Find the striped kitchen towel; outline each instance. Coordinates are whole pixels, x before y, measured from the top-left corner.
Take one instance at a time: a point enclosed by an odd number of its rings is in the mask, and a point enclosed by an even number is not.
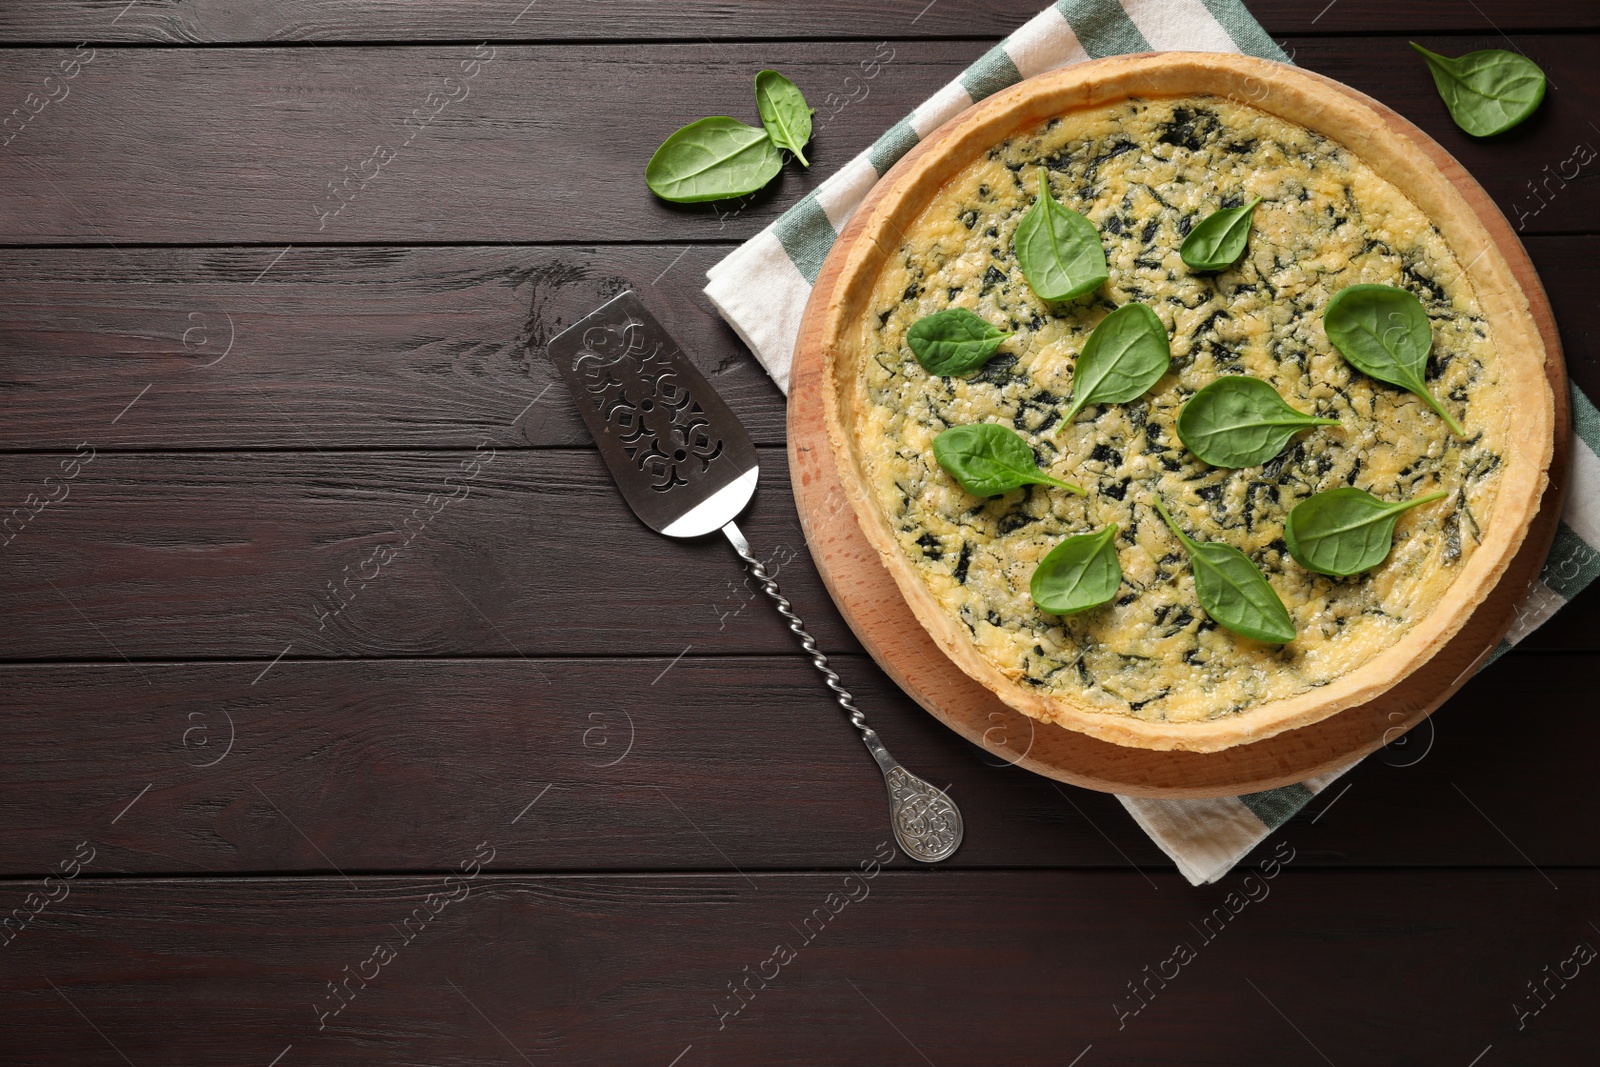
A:
[[[1092,58],[1160,50],[1235,52],[1286,62],[1288,58],[1237,0],[1058,0],[986,54],[770,225],[710,269],[706,293],[785,393],[800,318],[824,259],[847,219],[879,177],[924,136],[978,100],[1030,76]],[[1172,859],[1193,885],[1217,880],[1350,767],[1299,784],[1237,797],[1190,801],[1119,798],[1135,820]],[[1497,656],[1532,631],[1600,573],[1600,415],[1586,397],[1572,389],[1573,453],[1567,504],[1552,553]]]

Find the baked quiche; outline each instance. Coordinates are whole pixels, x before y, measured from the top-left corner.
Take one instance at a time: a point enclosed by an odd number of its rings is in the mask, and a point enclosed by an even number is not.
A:
[[[1146,748],[1213,751],[1307,724],[1377,696],[1437,652],[1493,587],[1519,547],[1545,487],[1555,420],[1542,343],[1520,287],[1472,210],[1424,153],[1365,105],[1296,69],[1243,57],[1178,53],[1109,60],[1040,76],[983,102],[936,135],[937,143],[892,171],[845,260],[824,337],[825,419],[843,484],[860,523],[924,627],[959,666],[1022,713],[1112,742]],[[1256,378],[1310,422],[1285,432],[1281,449],[1244,467],[1212,466],[1180,435],[1179,414],[1201,390],[1226,377]],[[1354,286],[1375,287],[1426,312],[1416,391],[1376,378],[1330,339],[1329,302]],[[1345,576],[1302,564],[1289,517],[1298,503],[1365,495],[1375,502],[1426,501],[1393,518],[1392,547],[1376,565]],[[1136,397],[1094,403],[1107,373],[1084,358],[1097,327],[1118,309],[1137,304],[1154,312],[1168,357]],[[1104,257],[1104,281],[1077,297],[1045,299],[1038,273],[1039,219],[1024,221],[1044,198],[1091,223]],[[1040,476],[987,496],[970,491],[935,454],[942,433],[984,424],[983,446],[1022,441]],[[1214,544],[1241,552],[1288,615],[1277,638],[1229,622],[1199,551]],[[1056,614],[1029,587],[1043,560],[1069,538],[1090,535],[1110,578],[1096,607]],[[1249,229],[1236,260],[1196,270],[1180,252],[1196,226],[1215,212]],[[1368,328],[1375,342],[1406,325],[1381,301]],[[1317,512],[1337,534],[1339,507]],[[928,337],[948,342],[930,357]]]

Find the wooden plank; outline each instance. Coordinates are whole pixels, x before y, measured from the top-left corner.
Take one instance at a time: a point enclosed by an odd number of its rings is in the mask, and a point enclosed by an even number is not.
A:
[[[1593,1063],[1600,1041],[1592,1021],[1600,987],[1590,975],[1596,937],[1585,908],[1600,888],[1596,871],[1552,871],[1559,893],[1532,871],[1318,873],[1301,870],[1292,842],[1282,848],[1287,864],[1201,890],[1129,873],[913,872],[860,855],[871,880],[838,872],[763,876],[510,876],[473,860],[528,830],[487,822],[435,857],[438,873],[396,879],[133,882],[79,878],[8,947],[0,985],[12,1062],[281,1064],[758,1063],[774,1065],[1020,1063],[1469,1063],[1489,1050],[1496,1065]],[[464,863],[475,879],[445,882]],[[1537,1000],[1524,984],[1549,982]]]
[[[752,597],[733,549],[719,541],[674,542],[649,531],[628,510],[595,452],[591,451],[500,451],[492,437],[480,451],[412,453],[93,453],[0,458],[0,490],[11,505],[0,606],[10,631],[0,659],[273,657],[292,645],[295,656],[678,654],[691,644],[697,652],[791,652],[795,642],[773,609],[751,606],[731,625],[728,616]],[[855,647],[811,567],[798,563],[805,550],[780,449],[762,454],[763,484],[742,523],[760,558],[780,567],[783,589],[827,650]]]
[[[930,3],[926,0],[881,0],[870,5],[833,0],[796,4],[779,0],[747,0],[738,4],[699,0],[663,7],[648,0],[612,0],[598,13],[585,3],[517,0],[440,0],[424,5],[395,5],[366,0],[287,0],[269,5],[162,5],[136,2],[123,11],[89,0],[52,0],[0,10],[0,42],[120,42],[180,45],[205,42],[386,41],[628,38],[693,40],[702,38],[1002,36],[1045,7],[1044,0],[988,0],[981,4]],[[1536,5],[1507,0],[1436,0],[1426,5],[1404,5],[1372,0],[1257,0],[1249,5],[1268,33],[1379,33],[1454,30],[1473,32],[1600,28],[1600,13],[1586,0],[1554,0]]]
[[[1555,841],[1556,834],[1572,832],[1570,822],[1550,815],[1565,806],[1564,791],[1593,795],[1593,774],[1565,761],[1547,776],[1536,769],[1567,743],[1560,736],[1581,726],[1592,683],[1583,680],[1593,669],[1590,655],[1556,655],[1513,652],[1488,667],[1427,720],[1368,759],[1299,812],[1280,832],[1299,844],[1303,841],[1308,860],[1400,867],[1456,862],[1466,867],[1481,864],[1593,865],[1587,844],[1570,850]],[[1507,727],[1507,709],[1528,708],[1529,678],[1537,678],[1538,706],[1547,716],[1519,714],[1514,727]],[[1597,845],[1600,837],[1579,829]]]
[[[0,241],[11,243],[207,243],[406,242],[701,241],[752,235],[982,53],[985,41],[919,41],[892,45],[892,59],[871,42],[636,46],[502,46],[464,82],[459,64],[475,62],[473,44],[407,48],[189,49],[104,49],[53,91],[44,82],[67,53],[54,49],[0,50],[14,92],[66,92],[23,125],[0,158]],[[1600,141],[1588,118],[1599,110],[1588,73],[1590,42],[1582,35],[1529,35],[1517,43],[1548,71],[1556,87],[1536,118],[1505,137],[1477,144],[1452,125],[1424,67],[1402,38],[1295,38],[1296,61],[1355,85],[1414,119],[1460,158],[1526,233],[1600,232],[1600,166],[1571,161],[1578,146]],[[653,199],[640,177],[646,160],[667,135],[687,120],[711,112],[754,117],[750,74],[768,64],[784,68],[822,108],[810,171],[794,166],[744,207],[672,206]],[[1429,41],[1450,50],[1501,45],[1504,38],[1489,35]],[[420,107],[436,119],[407,128],[407,116]],[[84,145],[95,145],[94,165],[85,164]],[[1551,190],[1537,201],[1529,182]]]
[[[0,67],[18,100],[28,91],[67,93],[27,122],[0,156],[0,241],[26,243],[217,242],[354,242],[704,241],[752,235],[980,55],[987,44],[969,40],[879,48],[875,43],[751,45],[421,47],[258,49],[102,49],[69,80],[45,85],[69,50],[0,50]],[[704,114],[729,114],[757,123],[751,79],[755,71],[775,63],[817,97],[816,167],[794,165],[746,205],[671,205],[655,199],[643,183],[643,166],[672,130]],[[865,82],[861,62],[876,63],[877,77]],[[85,166],[84,145],[95,144],[94,166]]]
[[[488,826],[514,829],[496,840],[503,868],[523,870],[761,869],[849,867],[886,833],[882,780],[809,666],[801,658],[701,657],[693,651],[681,658],[305,661],[22,666],[0,667],[0,823],[8,829],[0,877],[43,876],[80,839],[95,843],[94,874],[218,874],[271,871],[388,872],[441,865],[450,851]],[[1312,866],[1597,865],[1600,838],[1549,812],[1584,810],[1593,787],[1585,708],[1597,657],[1515,655],[1490,668],[1404,742],[1379,753],[1305,809],[1283,830]],[[833,662],[898,758],[954,793],[962,807],[968,835],[952,867],[1170,868],[1170,863],[1110,796],[1056,784],[1012,766],[999,732],[983,748],[967,744],[914,705],[863,657],[849,654]],[[1516,706],[1530,671],[1538,671],[1544,715],[1520,717],[1508,731],[1504,709]]]
[[[0,261],[0,350],[6,357],[7,416],[0,428],[0,449],[71,449],[88,438],[104,449],[473,447],[486,436],[509,445],[588,447],[591,441],[543,352],[548,339],[625,287],[639,292],[763,445],[783,443],[783,397],[703,295],[704,272],[732,247],[633,245],[592,248],[295,248],[278,259],[281,248],[189,249],[20,249]],[[139,404],[118,419],[135,395]]]
[[[1581,1],[1538,5],[1538,11],[1515,0],[1431,0],[1425,5],[1399,4],[1382,0],[1249,0],[1245,4],[1268,32],[1274,35],[1329,33],[1364,35],[1384,33],[1506,33],[1561,29],[1590,30],[1600,28],[1600,11]]]
[[[1584,651],[1588,644],[1586,634],[1600,624],[1600,585],[1592,585],[1561,609],[1553,620],[1532,633],[1518,647],[1528,651]]]
[[[1404,40],[1373,41],[1289,39],[1286,46],[1297,62],[1369,94],[1425,129],[1481,183],[1520,235],[1600,230],[1600,133],[1591,116],[1600,110],[1600,86],[1578,59],[1587,42],[1582,35],[1559,37],[1529,36],[1512,43],[1502,35],[1464,37],[1422,36],[1417,43],[1452,56],[1472,50],[1515,47],[1541,66],[1550,81],[1544,105],[1519,127],[1500,136],[1480,141],[1455,127],[1427,71]]]
[[[675,655],[691,644],[699,654],[794,651],[793,639],[775,612],[759,602],[730,617],[753,596],[728,546],[718,541],[674,542],[650,532],[630,514],[594,451],[500,450],[492,437],[482,452],[142,453],[83,452],[0,456],[0,499],[7,502],[0,608],[9,625],[0,660],[273,658],[288,647],[295,657],[418,655]],[[807,557],[781,449],[762,449],[763,484],[743,524],[760,557],[780,567],[783,589],[828,652],[857,649]],[[1554,647],[1600,649],[1591,596],[1569,607],[1546,627],[1565,634]]]
[[[762,445],[785,442],[784,400],[701,292],[704,273],[730,246],[633,245],[592,248],[295,248],[262,275],[281,249],[17,249],[0,260],[0,350],[6,357],[7,418],[0,423],[0,450],[70,450],[87,439],[104,449],[289,448],[471,448],[488,435],[515,445],[588,447],[588,437],[546,362],[542,346],[550,337],[623,287],[634,287],[667,325]],[[1598,237],[1533,237],[1526,241],[1555,309],[1573,379],[1592,396],[1600,396],[1600,245]],[[135,395],[139,404],[117,419]]]
[[[694,650],[681,658],[280,662],[262,677],[262,662],[0,668],[8,698],[0,723],[0,817],[8,829],[0,874],[47,873],[65,834],[92,835],[100,852],[96,872],[397,871],[421,865],[488,821],[516,832],[501,842],[501,866],[517,869],[727,869],[726,855],[742,869],[850,866],[887,834],[888,811],[880,773],[808,662],[799,658],[701,657]],[[924,715],[861,656],[843,656],[835,665],[895,754],[918,772],[955,789],[967,811],[968,841],[956,865],[1030,862],[1124,866],[1124,853],[1160,866],[1164,860],[1110,796],[1074,792],[1071,803],[1041,779],[1006,767],[1001,754],[977,751]]]

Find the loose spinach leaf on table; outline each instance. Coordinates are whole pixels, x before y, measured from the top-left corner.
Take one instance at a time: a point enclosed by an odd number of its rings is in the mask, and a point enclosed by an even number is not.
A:
[[[1037,607],[1054,615],[1071,615],[1103,605],[1114,597],[1122,583],[1122,573],[1114,542],[1119,527],[1113,523],[1096,532],[1068,537],[1048,553],[1036,568],[1030,580],[1030,594]]]
[[[1254,210],[1262,199],[1258,197],[1239,207],[1218,210],[1196,224],[1180,245],[1180,257],[1190,269],[1201,272],[1218,272],[1232,266],[1244,253],[1249,237]]]
[[[717,116],[696,120],[672,134],[653,155],[645,170],[647,185],[656,195],[671,202],[691,203],[739,197],[761,190],[782,168],[782,155],[766,132],[729,117]]]
[[[1063,429],[1082,408],[1090,404],[1125,403],[1141,395],[1165,374],[1170,364],[1170,346],[1166,329],[1154,311],[1143,303],[1131,303],[1116,309],[1098,323],[1077,360],[1074,371],[1072,398],[1061,422]]]
[[[1477,51],[1453,58],[1436,54],[1411,41],[1411,46],[1424,57],[1440,95],[1457,125],[1472,136],[1488,137],[1508,130],[1525,120],[1540,104],[1546,92],[1546,77],[1538,66],[1521,54],[1496,49]]]
[[[1289,514],[1285,529],[1285,538],[1290,554],[1301,566],[1318,573],[1340,577],[1356,574],[1381,564],[1392,549],[1394,527],[1400,515],[1412,508],[1441,499],[1449,494],[1443,490],[1407,501],[1387,503],[1358,488],[1341,487],[1314,495],[1296,505]]]
[[[810,167],[801,149],[812,136],[812,119],[815,109],[808,107],[802,92],[791,80],[774,70],[761,70],[755,77],[755,87],[758,109],[764,128],[775,145],[790,150],[803,166]]]
[[[1175,427],[1181,440],[1199,459],[1215,467],[1238,468],[1264,464],[1276,456],[1296,433],[1311,426],[1340,425],[1337,419],[1315,417],[1295,410],[1266,381],[1246,376],[1229,376],[1215,380],[1199,390],[1182,408]]]
[[[1046,300],[1065,300],[1091,292],[1107,281],[1108,275],[1107,263],[1098,231],[1087,218],[1057,202],[1050,193],[1047,169],[1039,167],[1039,197],[1019,223],[1014,236],[1014,248],[1026,280],[1037,295]]]
[[[1196,594],[1201,606],[1215,622],[1243,636],[1268,643],[1282,644],[1295,639],[1296,630],[1286,608],[1271,585],[1251,560],[1240,550],[1219,542],[1197,542],[1187,536],[1176,524],[1161,501],[1156,500],[1156,509],[1183,544],[1191,559]]]
[[[952,427],[940,433],[934,442],[933,449],[936,460],[971,495],[983,497],[997,495],[1027,484],[1051,485],[1080,495],[1087,495],[1087,490],[1046,475],[1039,469],[1033,449],[1012,429],[992,423],[983,423]]]
[[[987,361],[1011,333],[998,330],[973,312],[963,308],[951,308],[925,317],[913,324],[907,332],[907,342],[923,368],[933,374],[949,376],[962,374],[975,369]]]
[[[1461,425],[1427,389],[1424,376],[1432,342],[1431,323],[1419,300],[1408,291],[1386,285],[1360,284],[1345,288],[1333,296],[1324,313],[1324,330],[1330,341],[1350,364],[1369,376],[1412,391],[1442,417],[1455,434],[1465,435]]]

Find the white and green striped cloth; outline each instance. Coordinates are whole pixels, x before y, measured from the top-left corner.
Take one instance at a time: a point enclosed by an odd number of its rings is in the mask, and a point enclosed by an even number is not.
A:
[[[1059,0],[987,53],[773,223],[710,269],[707,295],[785,392],[800,318],[823,260],[850,215],[874,183],[918,140],[978,100],[1030,76],[1092,58],[1161,50],[1236,52],[1287,62],[1286,56],[1237,0]],[[1174,861],[1192,885],[1216,881],[1348,768],[1303,783],[1239,797],[1184,801],[1119,798],[1135,820]],[[1516,623],[1496,655],[1515,645],[1600,573],[1600,412],[1575,388],[1571,396],[1575,436],[1568,499],[1553,550]]]

